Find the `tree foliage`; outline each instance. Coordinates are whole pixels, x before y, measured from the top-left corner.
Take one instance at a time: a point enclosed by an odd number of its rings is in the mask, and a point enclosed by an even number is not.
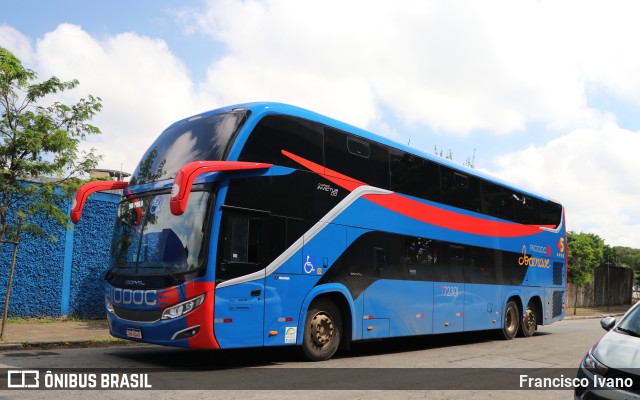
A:
[[[65,200],[77,187],[80,183],[76,176],[86,173],[95,166],[100,158],[93,149],[87,152],[80,151],[79,145],[89,135],[100,134],[100,129],[88,123],[102,107],[100,98],[89,96],[70,106],[56,101],[50,104],[42,104],[53,95],[76,88],[79,84],[77,80],[65,82],[55,77],[38,82],[36,73],[24,67],[19,59],[6,49],[0,46],[0,240],[13,237],[18,216],[24,217],[24,231],[31,234],[45,235],[34,217],[39,216],[50,219],[62,225],[69,224],[66,210],[61,209]]]
[[[636,249],[628,247],[621,247],[619,246],[614,248],[616,253],[616,265],[624,267],[633,269],[636,277],[636,283],[640,285],[640,249]]]
[[[597,235],[589,233],[576,233],[571,231],[567,233],[567,244],[569,251],[568,255],[569,269],[569,282],[582,287],[587,283],[591,283],[593,270],[603,262],[605,245],[603,240]]]

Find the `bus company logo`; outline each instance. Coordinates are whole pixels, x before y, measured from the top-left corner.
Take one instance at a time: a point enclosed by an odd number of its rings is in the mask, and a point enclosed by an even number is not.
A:
[[[340,189],[332,188],[330,185],[322,183],[318,183],[317,190],[326,191],[324,192],[329,192],[332,197],[337,197],[339,190]]]
[[[530,244],[529,247],[529,251],[532,253],[543,254],[550,258],[551,255],[551,247],[549,246],[544,246],[532,244]]]
[[[153,306],[157,304],[158,300],[158,294],[156,290],[144,290],[126,289],[107,287],[105,294],[110,303],[118,305],[140,305]]]
[[[566,243],[565,238],[559,238],[557,244],[557,249],[558,251],[555,256],[559,258],[564,258],[566,255]]]
[[[522,250],[522,256],[518,260],[519,265],[524,266],[531,267],[546,268],[550,268],[550,260],[548,259],[541,258],[529,256],[526,252],[526,246],[523,245]]]

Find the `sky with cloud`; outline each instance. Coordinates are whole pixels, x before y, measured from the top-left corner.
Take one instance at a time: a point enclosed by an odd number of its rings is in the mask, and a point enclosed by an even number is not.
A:
[[[463,162],[474,154],[476,168],[555,199],[566,206],[569,230],[598,233],[610,245],[640,247],[640,52],[635,51],[640,33],[638,1],[542,0],[319,1],[281,0],[152,0],[93,2],[82,0],[25,0],[0,3],[0,45],[9,49],[42,79],[54,75],[64,80],[78,79],[81,85],[60,100],[71,102],[89,94],[101,97],[104,109],[93,121],[104,133],[87,143],[104,156],[101,167],[132,171],[147,147],[164,128],[176,120],[224,105],[263,100],[292,103],[352,124],[428,152],[452,150],[455,161]]]

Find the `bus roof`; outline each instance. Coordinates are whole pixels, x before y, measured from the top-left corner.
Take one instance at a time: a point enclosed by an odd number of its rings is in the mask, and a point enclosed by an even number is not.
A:
[[[423,158],[473,176],[497,183],[510,189],[543,200],[549,200],[561,204],[551,199],[534,192],[521,188],[494,176],[441,157],[420,150],[394,141],[385,137],[332,118],[317,113],[303,108],[282,103],[272,102],[254,102],[233,105],[208,111],[182,120],[175,123],[176,124],[186,121],[197,116],[204,116],[241,109],[246,109],[252,112],[252,118],[261,118],[268,115],[286,115],[300,118],[320,123],[379,143]]]

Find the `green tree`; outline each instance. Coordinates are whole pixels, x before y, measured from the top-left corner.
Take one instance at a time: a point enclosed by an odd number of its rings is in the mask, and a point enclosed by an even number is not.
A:
[[[588,233],[576,233],[571,231],[567,233],[567,244],[569,251],[568,256],[569,268],[569,283],[576,285],[576,289],[592,282],[593,270],[603,262],[604,254],[604,240],[597,235]],[[575,316],[577,305],[577,294],[574,305],[574,314]]]
[[[80,182],[74,177],[86,173],[96,165],[99,158],[93,149],[88,152],[80,152],[79,145],[88,135],[99,134],[99,129],[87,122],[102,108],[99,98],[89,96],[72,105],[67,105],[57,102],[45,106],[40,104],[48,96],[75,88],[78,84],[77,80],[64,82],[55,77],[36,83],[36,72],[24,67],[18,58],[6,49],[0,48],[0,239],[14,237],[17,217],[23,215],[25,232],[41,236],[45,234],[33,216],[41,215],[63,225],[69,224],[66,211],[60,208],[66,197],[76,189]],[[17,215],[10,215],[10,211],[18,206]],[[45,177],[57,179],[41,179]]]
[[[86,173],[95,166],[100,158],[93,149],[87,152],[80,151],[79,145],[89,135],[100,134],[99,129],[88,123],[101,108],[101,99],[91,96],[72,105],[67,105],[57,102],[42,105],[50,96],[75,88],[78,84],[77,80],[64,82],[55,77],[39,82],[35,72],[24,67],[19,59],[6,49],[0,46],[0,242],[19,244],[18,222],[22,223],[23,232],[43,237],[47,234],[38,222],[40,218],[46,218],[64,226],[70,224],[64,205],[66,200],[81,182],[75,177]],[[10,291],[10,282],[7,288],[6,308]],[[50,234],[51,241],[56,239]]]
[[[635,284],[640,284],[640,249],[636,249],[628,247],[621,247],[619,246],[614,248],[616,252],[617,260],[618,265],[625,267],[630,268],[634,270],[635,280]]]

